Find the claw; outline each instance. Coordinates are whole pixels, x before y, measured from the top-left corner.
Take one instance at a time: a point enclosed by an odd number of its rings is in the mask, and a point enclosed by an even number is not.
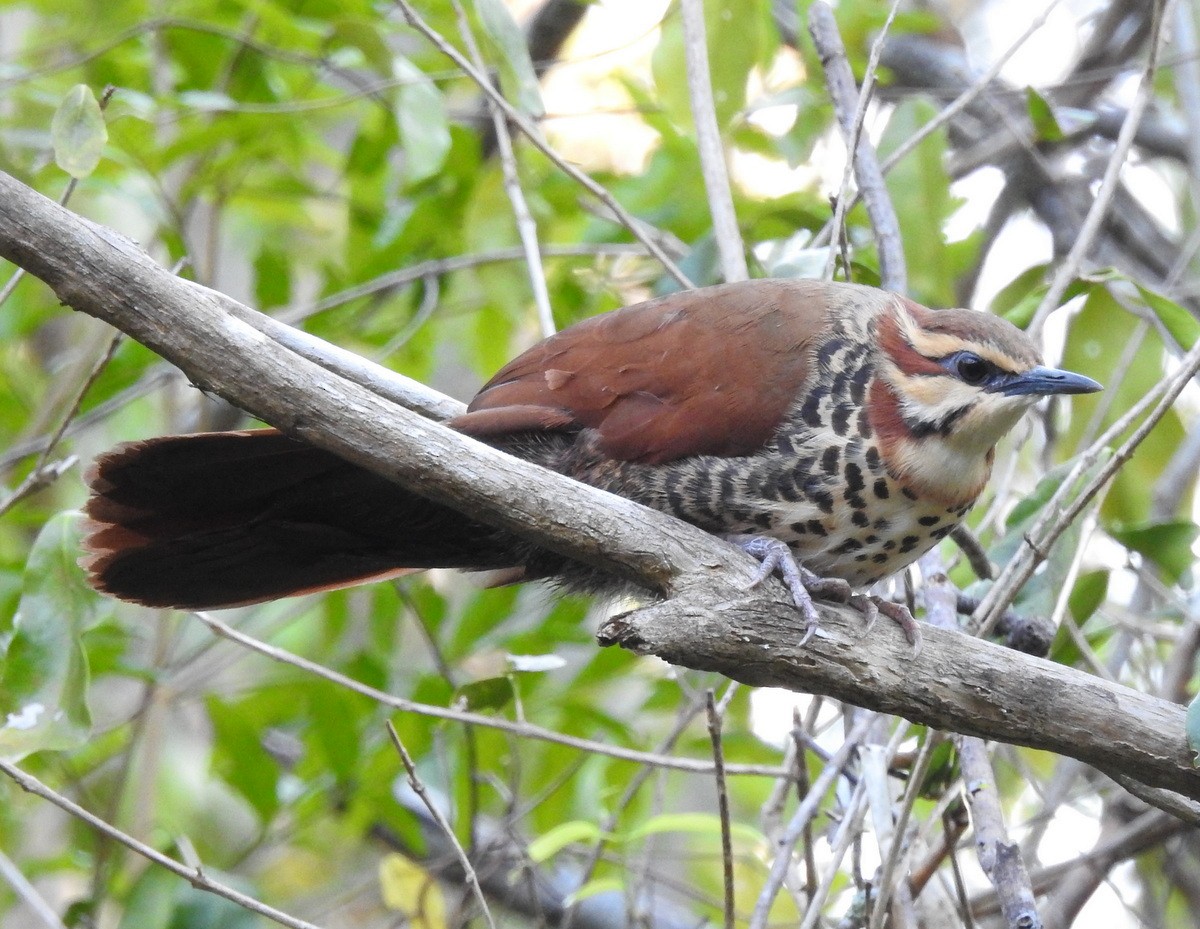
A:
[[[881,612],[900,626],[913,650],[913,658],[921,652],[923,641],[919,624],[906,607],[883,598],[871,596],[871,599]]]
[[[871,631],[881,613],[899,625],[913,649],[913,658],[921,652],[922,637],[919,625],[906,607],[888,600],[871,595],[854,594],[851,586],[844,579],[821,577],[797,562],[791,549],[781,540],[761,536],[731,535],[726,538],[760,562],[759,569],[751,583],[752,588],[773,574],[779,574],[804,620],[804,632],[798,645],[803,646],[819,631],[820,624],[813,597],[849,604],[864,614],[867,633]]]
[[[778,573],[789,591],[804,620],[804,630],[798,646],[804,646],[820,629],[819,616],[814,605],[812,592],[806,582],[806,576],[817,578],[812,573],[798,564],[790,548],[780,540],[758,536],[731,536],[728,540],[761,562],[751,586],[756,586],[772,574]]]
[[[877,621],[880,613],[879,607],[871,596],[865,595],[855,595],[849,600],[850,605],[857,609],[864,614],[866,627],[865,632],[869,634]]]

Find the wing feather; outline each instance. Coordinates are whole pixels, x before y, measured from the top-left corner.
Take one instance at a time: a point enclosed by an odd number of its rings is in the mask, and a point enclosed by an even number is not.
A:
[[[810,369],[810,348],[827,326],[831,285],[815,281],[764,280],[673,294],[589,319],[538,344],[500,370],[451,425],[465,433],[484,438],[528,432],[593,430],[598,451],[615,459],[655,464],[698,454],[733,456],[750,454],[770,439],[805,383]]]

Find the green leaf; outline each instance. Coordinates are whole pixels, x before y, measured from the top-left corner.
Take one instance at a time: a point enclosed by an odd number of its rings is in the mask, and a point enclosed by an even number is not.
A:
[[[501,84],[505,97],[524,113],[536,119],[545,114],[537,78],[526,44],[523,32],[502,0],[474,0],[474,4],[490,48],[493,52],[500,72]]]
[[[951,194],[944,166],[947,148],[946,134],[944,130],[928,135],[888,176],[888,188],[898,213],[905,218],[904,251],[909,270],[911,291],[930,305],[952,306],[957,303],[953,285],[955,275],[946,273],[951,258],[944,230],[949,217],[959,207],[961,200]],[[898,105],[887,125],[879,147],[881,158],[893,151],[936,115],[936,108],[926,101],[913,98]]]
[[[291,267],[286,252],[270,244],[264,244],[254,261],[255,297],[259,311],[289,303],[291,295]]]
[[[662,833],[684,833],[719,837],[721,833],[720,818],[714,814],[704,813],[681,813],[679,814],[661,814],[650,818],[623,836],[626,841],[631,841]],[[745,823],[732,822],[731,827],[731,835],[753,844],[765,844],[768,840],[759,830]]]
[[[1027,327],[1047,290],[1046,279],[1047,265],[1039,264],[1025,270],[999,291],[993,299],[990,309],[992,313],[1003,317],[1020,328]]]
[[[277,783],[279,771],[276,761],[263,747],[261,733],[248,719],[241,706],[225,703],[213,694],[206,702],[209,716],[214,728],[216,755],[214,760],[227,782],[251,804],[265,823],[279,806]]]
[[[395,113],[405,159],[404,168],[406,180],[415,183],[435,175],[440,171],[451,149],[451,137],[441,92],[427,76],[406,59],[398,58],[394,64],[396,75],[402,82],[397,92]]]
[[[528,857],[535,863],[541,863],[548,860],[567,846],[577,843],[594,843],[600,840],[601,832],[597,824],[587,821],[577,820],[560,824],[529,842]]]
[[[1138,552],[1152,561],[1172,583],[1179,583],[1185,573],[1193,564],[1192,544],[1200,534],[1200,527],[1190,521],[1176,521],[1144,524],[1125,527],[1109,527],[1108,531],[1117,540],[1130,549]]]
[[[1081,574],[1069,596],[1068,605],[1072,616],[1080,627],[1087,622],[1104,601],[1107,594],[1110,572],[1106,570],[1098,570]]]
[[[1200,324],[1192,314],[1175,302],[1133,281],[1144,302],[1156,315],[1170,335],[1183,350],[1190,350],[1200,335]]]
[[[75,179],[82,179],[91,174],[98,165],[108,138],[107,130],[99,104],[90,88],[84,84],[78,84],[71,89],[62,100],[51,121],[51,136],[56,164]]]
[[[1097,409],[1104,409],[1103,421],[1098,424],[1103,429],[1138,402],[1163,379],[1165,349],[1158,331],[1151,328],[1129,358],[1131,345],[1143,322],[1121,305],[1109,287],[1112,279],[1081,281],[1086,298],[1081,310],[1071,319],[1061,367],[1097,376],[1103,382],[1106,374],[1124,365],[1121,382],[1109,381],[1103,393],[1070,397],[1070,423],[1060,444],[1065,448],[1077,448],[1091,428]],[[1171,408],[1154,427],[1133,456],[1116,474],[1100,508],[1104,527],[1138,525],[1150,518],[1153,490],[1167,464],[1185,437],[1185,427],[1179,411]],[[1176,505],[1176,513],[1187,513],[1194,488],[1188,485]]]
[[[565,897],[564,904],[570,906],[603,893],[622,893],[626,884],[618,877],[603,877],[590,880]]]
[[[501,709],[513,701],[514,691],[512,680],[505,675],[481,680],[464,685],[458,688],[455,694],[454,704],[473,712]]]
[[[725,130],[745,106],[747,81],[752,68],[756,65],[762,38],[759,10],[753,0],[711,0],[703,4],[712,91],[718,127]],[[662,107],[676,127],[692,126],[691,99],[688,88],[682,20],[678,14],[665,19],[661,25],[659,41],[652,56],[651,64],[656,88],[655,106]]]
[[[127,897],[118,929],[166,929],[170,926],[178,904],[181,889],[186,886],[178,877],[161,868],[147,868],[135,882]]]
[[[1065,136],[1050,104],[1032,87],[1026,87],[1026,96],[1028,113],[1034,127],[1036,140],[1046,142],[1061,142]]]
[[[89,588],[78,562],[80,550],[80,514],[66,511],[49,520],[38,535],[26,563],[21,596],[9,628],[0,630],[0,645],[5,653],[0,675],[0,712],[6,719],[0,730],[0,756],[13,761],[40,750],[63,750],[84,743],[92,724],[87,699],[90,673],[82,636],[103,616],[100,598]]]

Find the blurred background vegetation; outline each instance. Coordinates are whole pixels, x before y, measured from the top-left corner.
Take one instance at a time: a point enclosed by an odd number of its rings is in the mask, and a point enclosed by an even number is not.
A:
[[[254,897],[321,926],[446,926],[484,919],[444,836],[409,789],[384,724],[389,718],[479,873],[492,917],[507,924],[678,927],[722,921],[722,854],[704,693],[723,695],[738,921],[747,919],[772,861],[780,823],[841,741],[851,711],[824,701],[762,693],[595,645],[593,605],[536,588],[485,590],[443,573],[238,611],[225,617],[246,634],[419,706],[403,714],[332,679],[216,637],[193,617],[122,606],[88,592],[76,565],[83,470],[94,455],[122,440],[244,425],[242,414],[205,397],[145,349],[58,304],[46,287],[5,267],[0,316],[0,461],[7,498],[0,521],[0,753],[123,831]],[[406,23],[397,6],[360,0],[0,0],[0,167],[83,215],[125,233],[178,272],[464,399],[500,364],[541,336],[526,262],[480,89]],[[892,165],[887,180],[902,226],[912,297],[930,305],[969,305],[1040,326],[1050,359],[1104,381],[1107,392],[1042,410],[1000,450],[992,492],[971,518],[993,560],[1003,563],[1068,461],[1172,371],[1196,336],[1200,97],[1194,2],[1172,6],[1149,105],[1117,177],[1115,200],[1062,294],[1071,309],[1034,320],[1060,260],[1076,245],[1148,59],[1156,2],[928,2],[902,6],[885,48],[866,127],[885,160],[963,92],[974,95]],[[690,107],[678,7],[666,2],[464,0],[464,20],[510,100],[539,124],[553,147],[602,183],[698,284],[719,274]],[[1200,627],[1193,561],[1198,396],[1193,384],[1022,593],[1016,608],[1058,624],[1051,657],[1183,703],[1193,694]],[[734,207],[755,275],[820,275],[845,151],[804,24],[808,1],[705,0],[716,113],[732,174]],[[1011,830],[1055,913],[1094,926],[1200,926],[1200,841],[1079,763],[1000,745],[994,763]],[[170,875],[5,780],[0,787],[0,925],[265,926],[266,920]],[[675,286],[637,240],[553,161],[518,137],[514,163],[544,251],[544,274],[558,327]],[[944,849],[970,845],[951,752],[944,750],[914,809],[918,909],[935,925],[958,924],[963,899],[985,923],[995,902],[973,856]],[[825,798],[770,922],[794,924],[828,871],[827,925],[853,925],[878,862],[869,823],[840,865],[829,849],[854,781],[853,769]],[[842,0],[835,11],[855,74],[862,76],[888,4]],[[849,211],[844,248],[855,281],[878,282],[873,242],[861,207]],[[469,48],[455,4],[434,0],[417,8],[452,45]],[[506,730],[423,714],[422,707],[455,708],[517,723]],[[948,542],[955,582],[978,593],[983,587]],[[998,76],[985,70],[1017,45]]]

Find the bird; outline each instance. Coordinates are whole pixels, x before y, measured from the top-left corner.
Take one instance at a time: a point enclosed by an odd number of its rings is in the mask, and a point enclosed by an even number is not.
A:
[[[760,559],[759,580],[777,572],[793,594],[806,638],[819,626],[813,596],[847,600],[871,614],[875,601],[915,639],[908,611],[863,597],[860,591],[908,566],[960,524],[989,481],[996,443],[1043,397],[1096,392],[1102,386],[1085,375],[1044,366],[1034,340],[1010,322],[980,310],[927,308],[899,294],[863,285],[799,279],[758,279],[677,292],[586,319],[532,346],[493,376],[449,427],[511,454],[677,517],[723,538]],[[99,457],[89,472],[83,564],[96,590],[141,605],[197,610],[239,606],[437,568],[496,572],[507,581],[550,579],[588,590],[616,589],[617,580],[413,492],[330,453],[271,429],[159,437],[123,445]]]

